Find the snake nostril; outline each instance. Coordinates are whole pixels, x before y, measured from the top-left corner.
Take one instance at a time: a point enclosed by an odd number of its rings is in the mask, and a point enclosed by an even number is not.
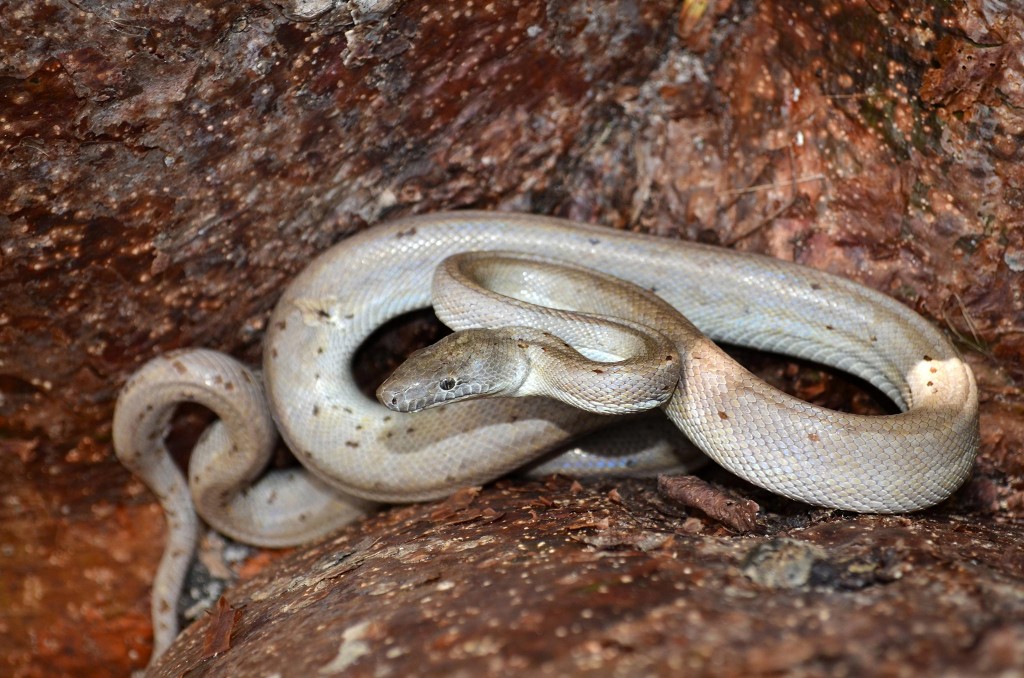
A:
[[[396,405],[398,401],[398,400],[397,396],[393,396],[391,399],[391,403],[392,405]]]

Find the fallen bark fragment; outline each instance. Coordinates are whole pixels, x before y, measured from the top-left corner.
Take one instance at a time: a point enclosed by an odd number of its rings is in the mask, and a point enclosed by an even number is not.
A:
[[[225,596],[221,596],[214,609],[208,615],[209,620],[204,637],[201,658],[206,659],[217,655],[230,649],[231,645],[231,635],[242,612],[241,608],[232,607]]]
[[[658,477],[658,489],[661,494],[689,508],[696,509],[705,515],[726,525],[738,533],[752,532],[756,527],[757,514],[760,508],[758,504],[752,500],[740,498],[736,494],[702,480],[695,476],[669,476],[663,475]]]

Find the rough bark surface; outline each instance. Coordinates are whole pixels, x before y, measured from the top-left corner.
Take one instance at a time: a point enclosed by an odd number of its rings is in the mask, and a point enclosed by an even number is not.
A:
[[[465,492],[447,504],[398,508],[279,562],[228,594],[226,609],[191,626],[155,668],[158,676],[288,675],[409,676],[552,675],[976,675],[1024,668],[1024,610],[1019,595],[1024,569],[1024,528],[1000,518],[968,519],[954,512],[936,511],[921,517],[836,516],[815,510],[766,521],[755,535],[736,536],[710,522],[680,516],[656,493],[653,482],[629,481],[602,485],[558,479],[546,482],[500,483],[475,500]],[[218,655],[204,650],[227,627],[231,632],[231,649]]]
[[[634,502],[589,509],[602,495],[564,483],[486,488],[472,505],[491,519],[431,520],[429,507],[397,509],[279,565],[299,582],[322,577],[311,600],[329,616],[334,654],[287,646],[295,661],[367,671],[396,647],[395,671],[419,666],[472,671],[526,668],[584,673],[681,666],[730,672],[880,667],[895,674],[917,666],[988,671],[1024,667],[1020,527],[1024,496],[1024,12],[1005,2],[804,2],[780,0],[410,3],[397,0],[304,0],[156,3],[0,0],[0,400],[0,674],[122,674],[146,661],[149,639],[147,590],[163,540],[161,515],[146,490],[119,467],[110,448],[110,417],[118,389],[131,371],[158,352],[184,346],[216,347],[256,363],[265,320],[283,286],[316,254],[346,235],[390,216],[463,207],[527,210],[765,252],[851,277],[900,299],[951,332],[976,372],[982,393],[982,451],[975,477],[951,506],[902,519],[825,514],[757,496],[765,525],[743,538]],[[839,580],[846,562],[889,573],[854,590],[825,582],[770,589],[737,570],[753,548],[780,535],[796,539]],[[806,399],[861,411],[864,396],[836,386],[834,375],[770,364],[762,372]],[[255,618],[253,597],[279,595],[281,586],[262,577],[227,599],[246,602],[233,645],[249,647],[288,619],[267,609]],[[612,520],[666,535],[666,542],[589,543],[578,535],[612,528],[572,526],[608,512]],[[520,626],[486,625],[495,597],[483,580],[516,589],[521,601],[494,618]],[[375,604],[397,605],[371,620],[354,604],[373,585],[402,594],[373,596]],[[313,572],[332,549],[352,552],[327,570],[355,569],[348,579]],[[401,625],[429,613],[442,622],[426,638]],[[207,666],[187,651],[200,631],[192,629],[173,666]],[[484,568],[459,568],[456,544],[464,542]],[[523,512],[533,502],[557,507],[557,521]],[[454,566],[437,570],[432,557],[452,553]],[[364,582],[370,560],[390,570]],[[734,479],[716,478],[723,485],[752,492]],[[474,630],[448,620],[476,618]]]

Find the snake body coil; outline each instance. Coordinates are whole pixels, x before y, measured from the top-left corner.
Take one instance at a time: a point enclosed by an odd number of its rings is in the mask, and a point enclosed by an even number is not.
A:
[[[264,462],[247,460],[244,470],[225,470],[233,462],[231,430],[209,436],[214,449],[191,463],[189,480],[193,496],[208,496],[215,485],[218,501],[201,501],[202,514],[210,523],[258,542],[263,531],[274,532],[273,543],[299,542],[350,520],[368,502],[405,502],[443,497],[455,488],[489,481],[560,445],[567,437],[593,426],[593,417],[543,399],[477,400],[411,414],[397,414],[364,396],[353,381],[350,365],[359,346],[381,324],[408,311],[430,306],[430,278],[441,261],[458,252],[505,250],[569,260],[636,284],[678,309],[711,339],[803,358],[851,372],[876,386],[902,409],[900,415],[862,417],[823,409],[784,395],[731,364],[707,338],[679,342],[684,378],[667,411],[706,453],[733,472],[776,493],[813,504],[869,513],[917,510],[946,499],[967,477],[977,450],[977,391],[972,373],[943,334],[919,316],[888,297],[833,275],[762,256],[529,215],[462,212],[412,217],[363,231],[322,254],[286,289],[272,317],[264,347],[264,376],[270,411],[283,438],[313,478],[300,474],[256,482],[243,511],[227,509]],[[158,437],[169,406],[182,400],[201,400],[223,416],[223,398],[210,399],[197,393],[239,378],[237,363],[216,353],[220,366],[191,382],[173,369],[144,367],[120,396],[113,435],[118,455],[153,488],[169,511],[188,512],[184,481],[170,463],[153,461],[166,454]],[[164,601],[178,595],[177,575],[160,575],[154,595]],[[467,316],[457,321],[477,327],[487,322]],[[192,370],[188,352],[174,357]],[[283,512],[275,503],[282,493],[289,498]],[[573,292],[586,302],[587,285]],[[148,407],[162,412],[160,417],[146,415]]]

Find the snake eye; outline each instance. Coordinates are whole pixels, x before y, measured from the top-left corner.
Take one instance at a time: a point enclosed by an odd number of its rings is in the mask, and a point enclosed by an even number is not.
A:
[[[449,391],[455,388],[456,384],[456,379],[448,377],[441,380],[439,384],[440,389],[445,391]]]

